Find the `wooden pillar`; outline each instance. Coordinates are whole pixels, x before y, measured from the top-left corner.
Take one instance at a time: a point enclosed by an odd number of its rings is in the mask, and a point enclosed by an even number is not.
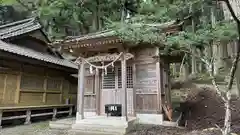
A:
[[[96,70],[95,77],[95,82],[94,80],[95,84],[94,82],[95,87],[93,88],[95,88],[96,96],[96,114],[99,115],[100,115],[100,83],[99,76],[99,72],[100,71]]]
[[[55,121],[56,119],[57,112],[57,108],[53,108],[53,112],[52,121]]]
[[[161,66],[159,54],[159,48],[156,48],[156,57],[157,55],[156,60],[156,69],[157,85],[157,113],[160,113],[158,114],[162,113],[162,97],[161,99],[162,93],[161,95],[162,87],[162,83],[163,79],[162,81]]]
[[[31,124],[31,110],[27,110],[26,112],[26,116],[25,123],[23,124],[27,125]]]
[[[126,61],[125,54],[124,52],[121,58],[121,69],[122,73],[121,71],[122,83],[122,89],[121,93],[122,99],[123,102],[121,103],[123,104],[122,111],[122,115],[126,117],[126,121],[128,121],[128,117],[127,104],[127,89],[126,85],[127,87],[126,78]]]
[[[82,60],[80,64],[78,67],[79,67],[78,70],[78,85],[77,100],[77,116],[78,114],[77,118],[82,119],[84,119],[84,74],[85,70],[84,63]]]
[[[172,107],[171,100],[171,85],[170,70],[170,65],[168,62],[166,65],[166,79],[167,83],[166,96],[167,101],[169,106]]]
[[[43,85],[44,89],[43,98],[43,103],[44,103],[48,102],[46,101],[47,97],[47,76],[45,76],[44,81],[44,87]]]
[[[59,101],[61,105],[63,102],[63,89],[64,79],[61,79],[60,92],[61,92],[60,94]]]
[[[137,80],[136,71],[136,67],[135,60],[132,66],[133,70],[133,116],[136,116],[136,78]]]
[[[160,102],[161,106],[164,104],[165,104],[165,84],[164,80],[165,74],[164,67],[164,63],[160,61],[160,86],[161,94],[160,92],[161,96],[161,102],[160,100],[161,104]],[[162,111],[162,108],[161,109]]]
[[[71,117],[73,112],[73,106],[70,106],[69,109],[69,115],[67,116]]]
[[[17,77],[17,87],[15,97],[15,104],[18,104],[19,102],[20,96],[20,92],[21,78],[21,74],[23,73],[19,73],[19,75]]]
[[[3,103],[6,97],[7,85],[8,74],[5,74],[4,83],[3,96],[2,102],[3,100]]]
[[[3,112],[4,111],[0,110],[0,130],[2,127],[2,118]]]

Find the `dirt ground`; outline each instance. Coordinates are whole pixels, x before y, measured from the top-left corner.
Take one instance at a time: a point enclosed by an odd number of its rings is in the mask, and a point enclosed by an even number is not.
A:
[[[185,129],[172,127],[153,126],[147,125],[139,125],[130,133],[126,135],[217,135],[221,134],[217,131],[215,130],[209,130],[198,132],[200,131],[189,131]],[[73,135],[73,134],[69,134],[67,131],[59,130],[53,130],[49,129],[48,124],[48,122],[42,122],[38,123],[34,123],[36,124],[18,126],[14,127],[4,128],[1,130],[0,131],[0,135]],[[84,135],[82,134],[74,134],[75,135]]]
[[[201,89],[197,89],[191,92],[188,96],[185,102],[181,104],[181,110],[183,113],[183,118],[181,123],[183,124],[184,123],[186,127],[187,128],[191,130],[199,130],[209,128],[216,127],[216,125],[223,127],[225,112],[224,104],[222,100],[215,91],[210,88],[203,88]],[[232,124],[232,131],[236,133],[240,133],[240,115],[239,117],[240,111],[240,99],[235,97],[233,97],[231,101],[231,110],[232,118],[231,116]]]
[[[218,130],[214,129],[209,129],[201,131],[192,131],[185,128],[169,127],[158,126],[144,125],[139,125],[134,131],[126,135],[219,135],[221,134]]]

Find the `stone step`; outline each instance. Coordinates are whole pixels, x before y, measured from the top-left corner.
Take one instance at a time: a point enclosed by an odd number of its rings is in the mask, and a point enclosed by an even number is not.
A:
[[[85,132],[94,133],[109,134],[117,135],[116,134],[122,135],[126,133],[127,131],[127,127],[123,126],[114,126],[98,125],[87,125],[79,124],[75,124],[73,125],[71,130],[77,132],[82,132],[87,133]]]
[[[64,130],[68,130],[72,128],[72,124],[67,124],[63,123],[65,124],[61,123],[51,123],[50,121],[49,126],[51,129],[58,129],[62,130],[60,129]]]
[[[68,130],[72,128],[73,122],[74,121],[69,120],[71,121],[65,120],[59,120],[57,121],[50,121],[49,123],[49,127],[52,129],[61,129]]]

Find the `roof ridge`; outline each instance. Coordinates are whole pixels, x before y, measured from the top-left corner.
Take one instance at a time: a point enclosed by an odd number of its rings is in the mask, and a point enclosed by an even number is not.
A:
[[[31,17],[31,18],[21,20],[14,22],[3,25],[0,25],[0,29],[8,27],[19,24],[27,23],[35,21],[37,19],[35,17]]]

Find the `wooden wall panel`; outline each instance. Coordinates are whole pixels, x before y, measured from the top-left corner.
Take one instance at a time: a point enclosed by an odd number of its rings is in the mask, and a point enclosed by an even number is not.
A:
[[[146,49],[141,49],[137,51],[135,55],[136,71],[136,93],[148,93],[153,94],[157,93],[157,86],[156,69],[156,60],[152,57],[155,56],[156,50],[155,48],[144,48]]]
[[[12,75],[8,74],[7,76],[6,85],[6,89],[4,95],[4,104],[14,104],[15,98],[15,92],[17,88],[17,75]]]
[[[94,95],[85,95],[84,98],[84,110],[87,111],[95,111],[96,109],[96,96]]]
[[[157,93],[157,85],[156,70],[156,66],[153,62],[153,64],[136,64],[136,92],[139,93]]]
[[[77,104],[77,94],[69,94],[70,102],[70,104]]]
[[[36,66],[30,65],[26,65],[26,64],[22,66],[22,71],[25,73],[31,74],[44,76],[45,73],[44,68]]]
[[[137,94],[136,97],[136,112],[141,113],[156,113],[157,107],[157,94]]]
[[[135,62],[137,63],[141,63],[139,64],[144,63],[154,63],[155,61],[156,60],[152,57],[154,57],[156,53],[156,49],[154,48],[145,48],[143,49],[138,49],[134,50],[135,54]]]
[[[46,97],[47,104],[60,104],[60,94],[54,94],[56,93],[52,94],[47,94]]]
[[[85,78],[85,86],[84,84],[85,89],[85,93],[92,93],[90,94],[94,93],[94,76],[85,76],[84,80]]]
[[[70,85],[68,81],[66,80],[64,80],[63,85],[63,90],[62,88],[63,95],[62,93],[63,97],[63,103],[66,103],[66,100],[70,97],[68,95],[70,87]]]
[[[23,105],[41,105],[43,104],[42,100],[43,102],[43,93],[27,93],[21,92],[20,95],[20,104]]]
[[[5,74],[0,74],[0,104],[2,104],[4,91],[5,84],[5,80],[6,76]]]

